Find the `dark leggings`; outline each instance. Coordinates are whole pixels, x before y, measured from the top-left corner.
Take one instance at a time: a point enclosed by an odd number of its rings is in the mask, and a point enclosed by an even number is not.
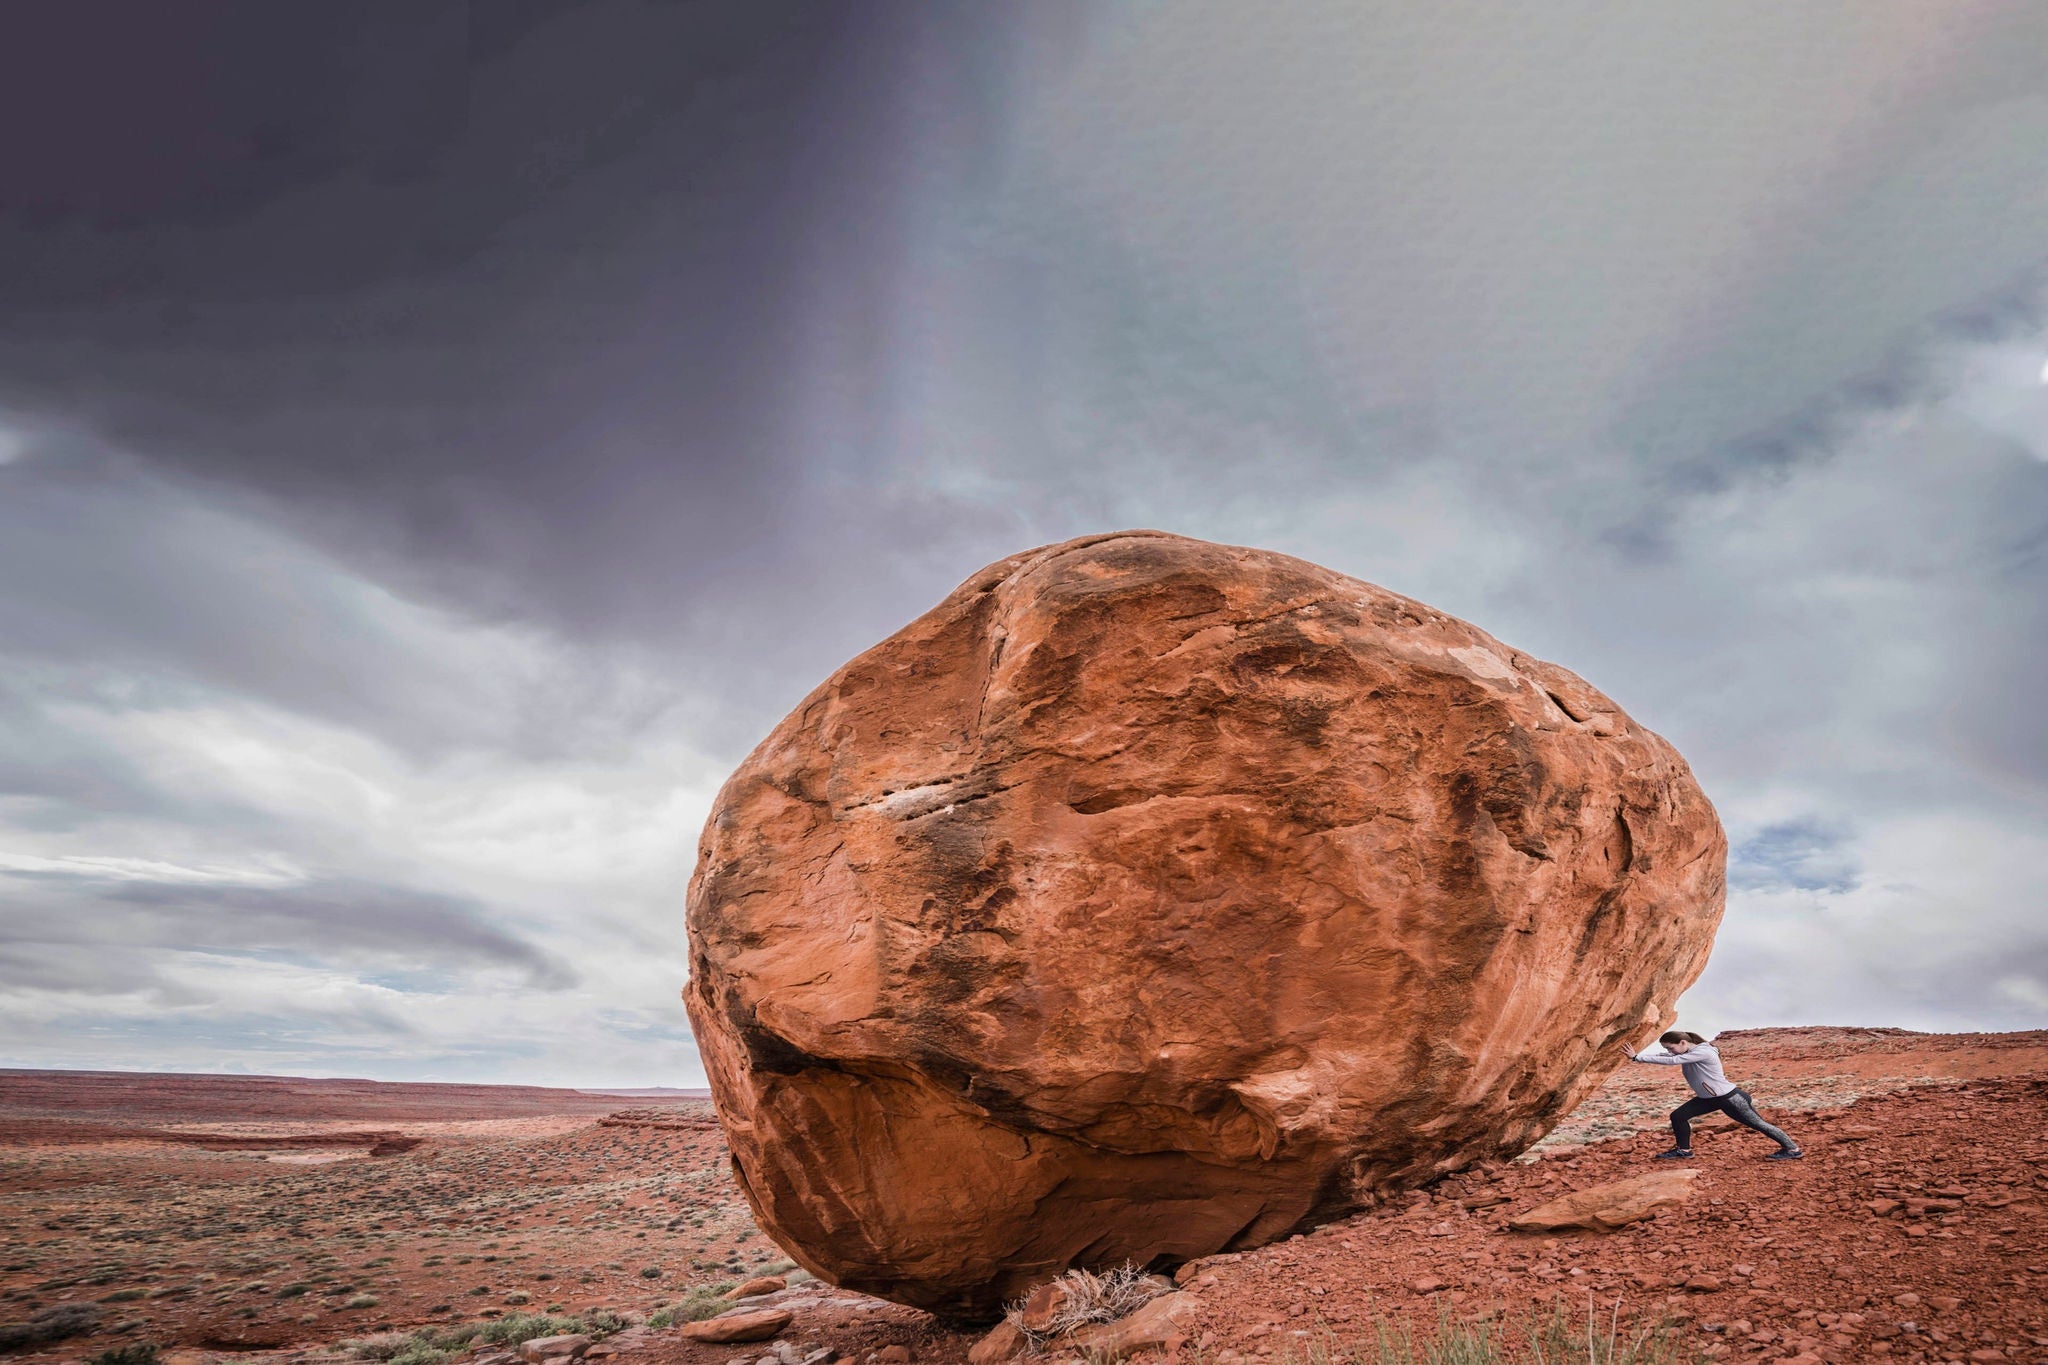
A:
[[[1797,1150],[1796,1145],[1784,1131],[1764,1121],[1756,1112],[1751,1097],[1746,1090],[1738,1088],[1728,1094],[1717,1097],[1699,1097],[1684,1103],[1671,1113],[1670,1120],[1678,1148],[1690,1149],[1691,1122],[1711,1112],[1723,1112],[1739,1123],[1777,1141],[1784,1150]]]

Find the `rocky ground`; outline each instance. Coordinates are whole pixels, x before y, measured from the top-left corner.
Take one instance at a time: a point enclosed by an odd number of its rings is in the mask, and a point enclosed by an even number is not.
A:
[[[1669,1070],[1627,1067],[1529,1156],[1263,1250],[1201,1263],[1186,1273],[1191,1348],[1225,1365],[1298,1355],[1329,1333],[1342,1340],[1391,1317],[1515,1320],[1552,1299],[1642,1321],[1669,1319],[1704,1358],[1746,1361],[2048,1361],[2048,1174],[2048,1034],[1929,1036],[1888,1030],[1775,1030],[1722,1035],[1728,1067],[1809,1149],[1803,1163],[1763,1162],[1768,1141],[1718,1122],[1700,1128],[1690,1197],[1618,1232],[1516,1233],[1507,1222],[1552,1197],[1661,1168],[1662,1116],[1684,1093]],[[45,1081],[27,1103],[8,1090],[0,1090],[0,1323],[69,1313],[88,1330],[17,1357],[80,1361],[136,1341],[206,1357],[256,1353],[270,1365],[331,1359],[342,1340],[541,1310],[647,1317],[701,1286],[783,1266],[731,1184],[707,1106],[629,1109],[584,1095],[552,1115],[528,1092],[502,1117],[471,1095],[467,1118],[385,1104],[284,1117],[152,1111],[147,1104],[67,1110]],[[763,1302],[792,1316],[776,1343],[740,1346],[693,1343],[675,1325],[614,1332],[594,1349],[630,1365],[715,1365],[830,1349],[852,1360],[962,1362],[977,1338],[917,1313],[798,1278]],[[106,1129],[311,1135],[371,1126],[424,1140],[409,1152],[373,1158],[362,1145],[215,1151]]]

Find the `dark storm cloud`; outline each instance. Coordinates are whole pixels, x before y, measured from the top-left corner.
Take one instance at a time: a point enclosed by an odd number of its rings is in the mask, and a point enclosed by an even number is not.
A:
[[[592,629],[624,614],[654,628],[704,609],[703,582],[777,574],[775,522],[810,472],[786,425],[819,292],[859,295],[866,250],[888,252],[898,175],[892,97],[912,20],[903,7],[758,3],[652,4],[301,5],[209,2],[171,8],[139,2],[19,10],[0,69],[0,408],[78,423],[162,466],[258,489],[353,552],[383,554],[383,573],[494,610]]]

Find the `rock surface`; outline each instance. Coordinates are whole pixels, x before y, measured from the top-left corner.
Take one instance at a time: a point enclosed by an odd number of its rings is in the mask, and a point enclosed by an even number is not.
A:
[[[1512,1218],[1508,1226],[1517,1231],[1554,1231],[1569,1228],[1606,1232],[1651,1216],[1658,1210],[1686,1200],[1699,1173],[1696,1169],[1668,1169],[1572,1192]]]
[[[1535,1141],[1613,1068],[1621,1043],[1654,1033],[1703,964],[1722,909],[1726,841],[1680,756],[1583,681],[1424,605],[1290,557],[1143,531],[1077,540],[1002,560],[818,687],[750,755],[716,799],[689,894],[692,977],[686,998],[743,1188],[762,1226],[806,1268],[834,1283],[957,1316],[982,1315],[1069,1266],[1190,1257],[1266,1243],[1295,1227]]]

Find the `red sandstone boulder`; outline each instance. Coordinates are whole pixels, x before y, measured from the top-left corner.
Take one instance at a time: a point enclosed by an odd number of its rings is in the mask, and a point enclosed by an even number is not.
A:
[[[1000,561],[815,689],[750,755],[717,797],[689,891],[690,1013],[742,1186],[761,1225],[804,1266],[830,1282],[958,1316],[984,1315],[1065,1268],[1197,1256],[1260,1244],[1324,1216],[1534,1142],[1612,1069],[1622,1043],[1668,1024],[1672,1002],[1702,968],[1722,909],[1726,841],[1681,757],[1588,684],[1424,605],[1298,559],[1147,531],[1070,541]]]

